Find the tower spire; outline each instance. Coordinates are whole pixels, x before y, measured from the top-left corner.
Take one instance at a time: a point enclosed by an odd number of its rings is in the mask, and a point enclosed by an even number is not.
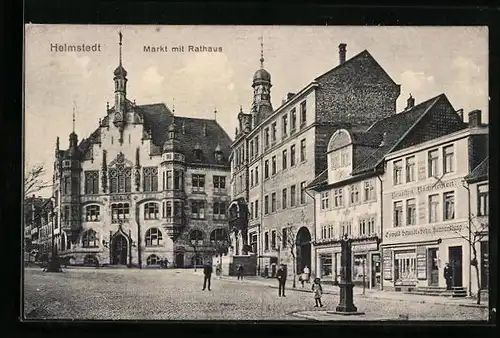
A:
[[[261,48],[260,61],[259,59],[261,68],[265,68],[263,67],[264,61],[263,51],[264,45],[263,41],[263,37],[262,33],[260,38],[261,42]]]
[[[119,64],[121,67],[122,63],[122,33],[123,32],[119,31]]]
[[[75,101],[73,107],[72,122],[72,130],[74,134],[75,132],[75,108],[76,104]]]
[[[216,122],[217,118],[217,110],[215,107],[214,112],[214,119]]]

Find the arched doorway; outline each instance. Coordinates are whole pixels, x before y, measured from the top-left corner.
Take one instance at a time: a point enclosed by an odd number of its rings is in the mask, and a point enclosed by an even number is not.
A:
[[[303,227],[298,230],[296,241],[296,263],[297,273],[301,273],[306,266],[311,270],[311,235],[307,227]]]
[[[177,251],[175,254],[175,267],[178,268],[184,268],[184,252]]]
[[[111,264],[114,265],[126,265],[127,263],[128,249],[128,242],[124,235],[118,234],[113,238],[112,243],[112,259]]]

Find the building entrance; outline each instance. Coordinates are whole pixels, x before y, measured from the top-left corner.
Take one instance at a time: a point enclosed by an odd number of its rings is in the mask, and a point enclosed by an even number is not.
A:
[[[371,287],[374,288],[379,288],[381,280],[380,281],[381,275],[381,268],[380,255],[378,254],[372,254],[371,279]]]
[[[176,268],[184,268],[184,253],[182,252],[177,252],[175,255],[175,264]]]
[[[128,247],[128,242],[126,238],[122,235],[120,234],[113,238],[112,245],[112,260],[111,264],[114,265],[126,265],[127,263]]]
[[[306,266],[311,270],[311,235],[309,231],[306,227],[301,227],[297,234],[296,243],[297,252],[296,257],[297,262],[296,263],[297,270],[296,273],[300,274]]]
[[[452,286],[455,287],[461,287],[463,282],[462,279],[462,247],[460,246],[457,246],[453,247],[449,247],[449,261],[450,265],[452,268]]]
[[[438,254],[438,249],[436,248],[429,248],[427,258],[428,256],[428,261],[427,265],[429,270],[429,286],[438,286],[439,282],[439,275]]]

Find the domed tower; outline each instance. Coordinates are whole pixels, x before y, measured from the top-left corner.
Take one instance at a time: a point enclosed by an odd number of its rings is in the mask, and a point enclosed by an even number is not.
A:
[[[73,243],[76,242],[81,228],[80,205],[81,171],[81,153],[78,147],[78,137],[75,131],[75,114],[73,109],[73,130],[69,137],[69,148],[64,154],[62,160],[61,185],[61,227],[67,234]]]
[[[260,68],[255,73],[253,77],[253,81],[252,86],[254,91],[253,96],[253,101],[251,111],[254,121],[253,125],[255,126],[263,120],[273,112],[273,109],[271,103],[271,98],[270,91],[272,86],[271,83],[271,76],[269,72],[264,69],[263,44],[263,37],[261,37],[261,47]]]
[[[168,128],[167,133],[167,138],[163,146],[161,167],[160,171],[163,178],[162,185],[162,189],[164,192],[163,206],[165,210],[163,216],[164,221],[163,225],[169,236],[174,241],[179,236],[184,226],[184,215],[185,195],[184,191],[185,163],[185,156],[182,151],[178,137],[177,129],[174,118]]]
[[[119,32],[119,63],[118,67],[114,71],[114,79],[113,77],[115,88],[114,92],[115,94],[115,100],[113,122],[122,132],[125,123],[126,105],[126,96],[127,72],[122,65],[122,34],[123,33]]]

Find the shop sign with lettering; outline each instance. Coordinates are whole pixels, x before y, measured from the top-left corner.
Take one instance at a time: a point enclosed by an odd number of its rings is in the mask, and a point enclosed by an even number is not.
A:
[[[384,239],[389,239],[402,237],[415,236],[424,236],[433,238],[437,238],[443,233],[458,233],[462,231],[468,225],[464,222],[460,222],[462,223],[443,224],[428,225],[417,227],[411,226],[400,228],[396,228],[384,231]]]
[[[440,182],[442,181],[437,181],[436,183],[432,183],[416,187],[392,192],[390,197],[393,199],[397,199],[409,197],[427,192],[428,192],[445,188],[450,188],[458,186],[460,180],[456,179],[454,180],[446,181]]]
[[[392,278],[392,257],[393,251],[390,249],[384,248],[383,251],[383,278],[386,280],[391,280]]]
[[[427,279],[427,248],[424,246],[418,246],[416,252],[417,275],[417,278],[423,280]]]

